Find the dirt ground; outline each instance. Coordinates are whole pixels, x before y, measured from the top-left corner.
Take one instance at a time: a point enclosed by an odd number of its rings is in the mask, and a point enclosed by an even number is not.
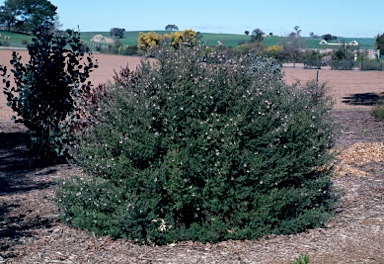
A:
[[[332,114],[343,131],[334,148],[341,152],[336,163],[336,175],[332,178],[335,186],[342,194],[340,202],[337,206],[335,216],[323,227],[294,235],[282,236],[266,236],[254,241],[227,241],[215,244],[205,244],[189,242],[182,242],[160,247],[140,246],[125,240],[113,241],[106,237],[98,237],[80,230],[66,226],[58,220],[58,210],[54,202],[55,183],[57,179],[69,177],[79,172],[65,163],[48,167],[39,167],[32,163],[26,146],[28,138],[22,125],[0,119],[0,263],[240,263],[281,263],[288,264],[301,254],[308,254],[312,264],[337,263],[384,263],[384,130],[382,124],[374,120],[369,111],[375,101],[373,95],[364,97],[360,94],[380,94],[383,90],[383,72],[350,72],[319,70],[319,81],[328,81],[338,101]],[[140,61],[125,57],[96,55],[101,67],[95,71],[92,77],[94,82],[106,82],[113,73],[112,67],[117,68],[128,63],[131,68]],[[287,82],[292,82],[298,78],[303,81],[316,77],[316,70],[309,70],[285,68]],[[9,117],[9,113],[1,112],[4,116]],[[109,60],[111,67],[105,66]]]
[[[380,99],[384,97],[384,71],[360,71],[356,70],[352,71],[335,71],[328,68],[317,70],[307,69],[303,69],[299,63],[298,68],[292,68],[286,67],[284,68],[285,76],[285,80],[289,85],[297,81],[305,82],[317,78],[320,83],[327,83],[327,85],[330,89],[330,95],[335,99],[335,109],[369,109],[369,107],[375,104]]]

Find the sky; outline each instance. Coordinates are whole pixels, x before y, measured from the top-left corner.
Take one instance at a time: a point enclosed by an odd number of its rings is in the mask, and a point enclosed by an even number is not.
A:
[[[49,0],[52,4],[58,7],[57,11],[60,21],[63,25],[62,29],[75,29],[79,27],[81,32],[98,31],[108,31],[114,27],[124,28],[128,31],[164,30],[166,25],[175,24],[180,30],[191,29],[204,33],[226,33],[243,34],[247,30],[251,32],[254,28],[259,28],[266,33],[271,32],[275,35],[288,35],[296,25],[300,27],[302,36],[309,36],[310,31],[317,35],[330,34],[345,37],[374,37],[378,34],[384,33],[384,21],[383,17],[384,5],[384,0],[264,0],[131,0]]]

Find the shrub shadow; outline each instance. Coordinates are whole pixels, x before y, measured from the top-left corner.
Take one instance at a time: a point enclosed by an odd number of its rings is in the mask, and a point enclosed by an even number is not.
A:
[[[49,228],[53,226],[56,221],[51,218],[42,218],[38,216],[32,218],[28,218],[26,214],[18,214],[14,216],[6,216],[13,209],[15,209],[20,206],[16,204],[8,204],[4,202],[0,205],[0,222],[5,224],[2,225],[4,226],[0,226],[0,257],[4,259],[8,259],[17,257],[17,253],[12,249],[15,245],[24,243],[25,239],[34,236],[33,230],[39,228]]]
[[[376,94],[378,93],[360,93],[356,94],[353,94],[349,96],[343,97],[343,98],[342,102],[349,105],[353,105],[372,106],[378,104],[379,101],[383,99],[384,99],[384,93]]]
[[[37,176],[44,176],[56,172],[56,169],[43,170],[44,169],[56,164],[49,164],[45,165],[40,162],[36,162],[31,155],[27,147],[29,143],[29,135],[25,132],[13,132],[11,133],[0,133],[0,195],[31,191],[31,190],[48,188],[53,183],[33,183],[30,179],[30,175]],[[42,170],[40,173],[38,170]]]
[[[43,218],[38,215],[32,217],[30,214],[33,210],[22,210],[18,207],[22,206],[15,195],[21,194],[35,190],[40,190],[48,188],[55,184],[55,180],[39,180],[38,177],[46,176],[55,173],[58,169],[51,164],[47,165],[35,162],[27,147],[29,143],[29,136],[27,132],[0,132],[0,196],[4,197],[0,203],[0,257],[4,259],[9,259],[17,257],[17,253],[13,249],[15,245],[25,243],[25,240],[34,236],[34,229],[41,228],[49,228],[57,221],[53,218]]]

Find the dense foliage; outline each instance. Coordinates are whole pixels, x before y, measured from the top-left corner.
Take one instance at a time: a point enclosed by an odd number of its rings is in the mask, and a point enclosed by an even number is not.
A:
[[[331,65],[333,70],[352,70],[355,64],[354,61],[354,54],[353,47],[352,47],[348,45],[344,44],[335,49],[332,53],[332,63]]]
[[[249,55],[228,59],[214,50],[208,54],[201,48],[162,49],[155,64],[143,63],[137,72],[125,74],[112,85],[94,113],[91,127],[79,134],[71,150],[74,163],[83,169],[84,174],[63,181],[57,191],[57,201],[63,221],[73,226],[116,238],[126,237],[140,243],[163,244],[178,240],[219,241],[229,239],[255,239],[267,233],[286,234],[298,232],[321,225],[330,217],[335,199],[330,176],[333,167],[327,165],[333,157],[329,151],[335,142],[333,124],[329,117],[331,102],[326,95],[324,86],[311,82],[302,86],[289,87],[284,84],[280,66],[272,60]]]
[[[56,25],[54,25],[57,13],[56,14],[57,7],[53,5],[50,1],[44,0],[5,0],[3,6],[0,6],[0,24],[8,30],[6,31],[13,31],[17,32],[30,33],[37,28],[42,25],[49,26],[52,28]]]
[[[379,34],[376,36],[375,49],[380,51],[380,57],[383,56],[384,56],[384,34]]]
[[[34,32],[35,36],[33,43],[28,45],[28,50],[30,57],[29,63],[23,64],[22,59],[17,52],[13,52],[11,63],[13,67],[12,71],[16,86],[11,88],[10,77],[7,73],[7,67],[0,66],[6,86],[3,91],[7,97],[8,104],[16,113],[18,117],[13,117],[17,122],[22,123],[29,129],[31,137],[31,148],[37,158],[44,162],[53,161],[59,156],[63,156],[67,149],[67,144],[70,138],[63,126],[63,121],[70,116],[76,107],[74,99],[84,91],[90,90],[92,83],[86,82],[91,71],[97,66],[92,62],[92,58],[82,52],[82,45],[79,32],[68,30],[62,35],[55,35],[47,28],[42,26]]]

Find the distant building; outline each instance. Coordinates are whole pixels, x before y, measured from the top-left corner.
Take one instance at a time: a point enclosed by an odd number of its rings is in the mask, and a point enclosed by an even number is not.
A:
[[[347,45],[353,46],[357,46],[360,44],[355,40],[354,40],[348,43],[344,43],[339,41],[340,42],[327,42],[327,41],[323,39],[318,43],[321,45],[327,45],[331,46],[332,45],[334,46],[346,44]]]

